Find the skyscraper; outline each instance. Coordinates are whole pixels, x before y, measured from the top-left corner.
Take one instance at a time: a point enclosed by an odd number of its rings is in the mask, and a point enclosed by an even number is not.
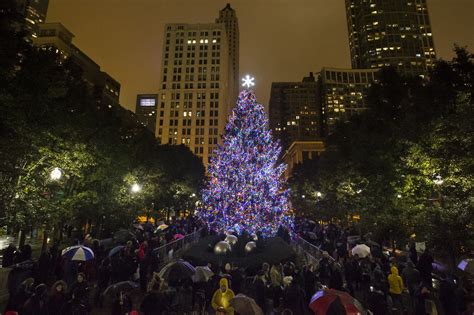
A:
[[[319,86],[318,88],[321,94],[321,103],[323,115],[323,135],[331,134],[336,124],[339,120],[344,121],[350,118],[350,116],[358,113],[366,109],[366,98],[368,89],[372,83],[376,81],[378,69],[346,69],[322,68],[318,82]]]
[[[269,104],[269,123],[276,137],[281,141],[283,149],[287,149],[293,141],[305,141],[318,139],[321,133],[322,114],[316,80],[312,72],[308,77],[303,78],[302,82],[272,82],[271,93]]]
[[[156,112],[158,100],[158,94],[138,94],[137,97],[135,114],[140,122],[142,124],[155,134],[156,128]]]
[[[233,93],[231,96],[232,103],[236,101],[239,89],[239,30],[238,21],[235,10],[234,11],[228,2],[224,9],[220,10],[219,14],[219,18],[216,19],[216,23],[220,23],[225,25],[226,32],[227,36],[229,60],[228,64],[229,68],[229,72],[231,75],[230,79],[231,79],[230,85],[233,87]]]
[[[44,49],[48,49],[52,50],[60,56],[60,62],[70,58],[83,70],[83,78],[90,88],[96,100],[98,107],[111,108],[115,106],[119,106],[120,83],[106,73],[102,71],[99,65],[72,43],[74,36],[65,26],[60,23],[42,23],[38,25],[38,32],[36,37],[33,37],[33,45]]]
[[[395,66],[402,74],[417,75],[424,75],[433,67],[436,57],[431,27],[428,13],[427,0],[346,0],[346,11],[352,67],[356,69],[367,68],[372,69],[387,66]]]
[[[19,4],[21,14],[25,17],[25,27],[28,32],[28,36],[27,40],[31,42],[31,38],[37,38],[39,29],[39,24],[44,23],[46,20],[47,12],[49,4],[49,0],[18,0],[18,6]]]
[[[222,11],[217,23],[203,24],[166,24],[164,38],[160,96],[157,110],[156,137],[164,144],[185,144],[207,164],[221,138],[218,136],[223,133],[225,122],[235,100],[238,72],[238,58],[238,28],[235,12],[227,5]],[[228,37],[235,45],[230,47]],[[229,33],[226,27],[231,27]]]

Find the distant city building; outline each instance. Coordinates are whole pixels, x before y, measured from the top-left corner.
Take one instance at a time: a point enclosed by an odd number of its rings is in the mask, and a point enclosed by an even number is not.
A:
[[[158,94],[138,94],[137,97],[135,114],[140,122],[142,124],[155,134],[156,128],[156,113],[158,101]]]
[[[288,178],[290,177],[294,167],[296,165],[308,160],[309,159],[314,159],[320,156],[325,150],[325,145],[323,141],[319,140],[320,141],[297,141],[293,142],[285,152],[282,159],[286,165],[287,163],[287,168],[285,171],[285,177]]]
[[[318,82],[321,95],[321,100],[323,116],[324,135],[332,133],[335,125],[340,120],[344,121],[348,120],[350,116],[360,112],[366,109],[366,98],[368,89],[372,83],[376,81],[378,69],[346,69],[322,68]]]
[[[269,124],[276,138],[280,139],[283,149],[288,148],[293,141],[313,140],[320,139],[322,128],[322,114],[317,83],[312,71],[308,77],[303,78],[302,82],[276,82],[272,83],[270,100],[269,105]]]
[[[28,33],[27,40],[30,42],[38,36],[39,26],[40,24],[45,22],[47,14],[49,4],[49,0],[17,0],[18,5],[21,13],[25,18],[25,28]]]
[[[235,101],[234,96],[238,94],[236,81],[238,68],[229,65],[230,61],[238,67],[238,27],[235,13],[229,6],[220,12],[219,22],[207,24],[165,24],[160,96],[157,111],[156,137],[164,144],[184,144],[200,157],[206,166],[220,140],[220,136],[223,132],[227,117]],[[229,47],[228,37],[232,36],[231,40],[235,43],[234,47]],[[227,33],[226,24],[232,26],[232,30]]]
[[[71,32],[60,23],[43,23],[38,25],[38,36],[32,39],[34,45],[43,49],[51,49],[60,55],[60,60],[64,60],[71,58],[83,71],[83,76],[85,81],[89,86],[99,106],[110,107],[119,105],[120,83],[118,82],[105,72],[101,71],[100,66],[73,44],[72,40],[74,36]]]
[[[434,47],[433,36],[428,13],[427,0],[392,0],[388,1],[374,0],[346,0],[346,11],[352,68],[361,69],[368,68],[372,69],[387,66],[395,66],[402,74],[417,75],[424,75],[433,67],[436,56]]]
[[[231,82],[230,80],[229,84],[233,87],[234,94],[230,96],[233,105],[235,103],[238,95],[240,80],[239,79],[239,28],[238,21],[235,10],[231,8],[230,4],[228,2],[224,9],[220,10],[219,14],[219,18],[216,19],[216,23],[224,24],[226,30],[228,47],[229,61],[228,63]]]

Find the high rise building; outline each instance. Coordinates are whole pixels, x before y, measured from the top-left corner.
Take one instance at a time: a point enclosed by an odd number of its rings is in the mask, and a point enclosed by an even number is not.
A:
[[[402,74],[417,75],[424,75],[433,67],[436,57],[431,27],[428,13],[427,0],[346,0],[346,11],[352,67],[358,69],[367,68],[372,69],[387,66],[395,66]]]
[[[156,114],[158,99],[158,94],[138,94],[137,97],[135,114],[140,122],[142,124],[155,134],[156,128]]]
[[[118,82],[105,72],[101,71],[100,66],[72,43],[74,35],[65,27],[60,23],[43,23],[38,25],[38,36],[33,38],[33,44],[38,47],[55,51],[60,57],[60,62],[70,58],[82,69],[84,81],[88,84],[97,102],[97,105],[101,107],[108,107],[119,106],[120,83]]]
[[[25,17],[25,27],[28,34],[27,40],[30,42],[38,36],[39,28],[39,24],[44,23],[46,20],[47,12],[49,4],[49,0],[18,0],[18,3],[21,14]]]
[[[228,2],[227,4],[219,13],[219,18],[216,19],[216,23],[220,23],[225,25],[226,32],[228,45],[229,62],[228,63],[231,82],[229,84],[234,88],[233,93],[234,93],[231,97],[232,102],[235,102],[237,98],[239,89],[239,38],[240,38],[239,33],[238,19],[235,11]]]
[[[279,138],[284,149],[288,148],[293,141],[316,140],[321,136],[322,120],[322,115],[316,79],[312,72],[308,77],[303,78],[302,82],[276,82],[272,83],[270,100],[269,105],[269,123],[274,133],[275,137]]]
[[[234,11],[228,5],[221,13],[223,21],[235,20],[229,23],[233,31],[228,32],[224,22],[205,24],[169,24],[165,25],[159,104],[157,111],[156,137],[164,144],[185,144],[197,155],[202,158],[203,163],[207,165],[220,140],[219,135],[223,133],[227,117],[235,101],[234,97],[237,93],[236,81],[238,69],[228,64],[234,59],[236,67],[238,67],[238,28]],[[231,40],[236,44],[234,53],[229,53],[230,47],[228,38],[232,34]]]
[[[366,109],[366,98],[368,89],[372,83],[376,81],[378,69],[346,69],[322,68],[318,82],[319,86],[318,88],[321,94],[321,104],[323,115],[323,124],[324,128],[323,133],[325,135],[332,133],[337,122],[341,120],[346,121],[350,116]]]

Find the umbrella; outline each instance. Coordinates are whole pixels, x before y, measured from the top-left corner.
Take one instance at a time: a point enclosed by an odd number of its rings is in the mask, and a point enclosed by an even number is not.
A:
[[[470,258],[466,259],[461,260],[457,266],[457,268],[467,273],[474,275],[474,259]]]
[[[184,260],[180,259],[180,260],[170,263],[163,267],[159,273],[159,276],[169,282],[175,282],[179,280],[188,278],[192,276],[197,272],[194,266]]]
[[[110,250],[108,256],[111,257],[115,255],[121,251],[125,246],[121,245],[115,247]]]
[[[181,239],[185,237],[183,234],[175,234],[173,238],[173,240],[177,240]]]
[[[135,239],[135,234],[133,233],[128,230],[120,230],[116,232],[115,231],[113,238],[118,242],[126,243],[128,240],[131,240]]]
[[[73,261],[88,261],[93,259],[94,255],[93,251],[89,248],[85,246],[81,245],[75,245],[77,246],[72,246],[64,249],[62,252],[62,256],[69,259]]]
[[[312,298],[310,302],[309,307],[315,315],[331,314],[327,311],[333,310],[337,306],[342,305],[345,309],[347,315],[354,315],[365,314],[365,311],[359,302],[350,295],[348,293],[331,289],[319,290]],[[331,305],[335,303],[335,307]]]
[[[158,226],[156,230],[158,231],[162,231],[167,229],[169,226],[165,224],[162,224]]]
[[[352,255],[357,255],[362,258],[367,257],[369,254],[370,256],[370,247],[364,244],[358,244],[360,245],[356,245],[352,250]]]
[[[144,228],[142,225],[138,224],[134,224],[133,227],[138,230],[142,230],[143,232]]]
[[[192,277],[193,282],[207,282],[214,274],[214,272],[207,266],[198,266],[194,269],[196,269],[196,272]]]
[[[109,297],[114,298],[118,293],[127,291],[131,291],[139,287],[140,286],[136,283],[131,281],[123,281],[111,285],[107,287],[103,294],[105,298],[106,297],[109,296]]]
[[[243,294],[237,294],[230,302],[231,305],[235,310],[236,311],[241,314],[252,315],[264,315],[263,311],[261,309],[257,304],[254,299],[251,298]]]

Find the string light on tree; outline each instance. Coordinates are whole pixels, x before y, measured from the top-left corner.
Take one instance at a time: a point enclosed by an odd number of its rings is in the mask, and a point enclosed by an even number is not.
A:
[[[211,160],[208,168],[209,180],[207,188],[203,190],[202,206],[198,214],[204,221],[208,222],[211,228],[220,231],[227,231],[231,229],[240,232],[244,230],[252,234],[260,232],[265,236],[274,236],[281,225],[291,231],[293,225],[293,221],[288,204],[289,190],[285,188],[286,184],[282,176],[286,168],[285,164],[276,164],[281,151],[279,143],[273,140],[271,132],[268,126],[268,119],[262,105],[257,103],[255,95],[249,88],[254,85],[252,77],[246,76],[243,80],[245,88],[239,95],[238,101],[228,120],[223,137],[223,145],[218,147],[216,154]]]

